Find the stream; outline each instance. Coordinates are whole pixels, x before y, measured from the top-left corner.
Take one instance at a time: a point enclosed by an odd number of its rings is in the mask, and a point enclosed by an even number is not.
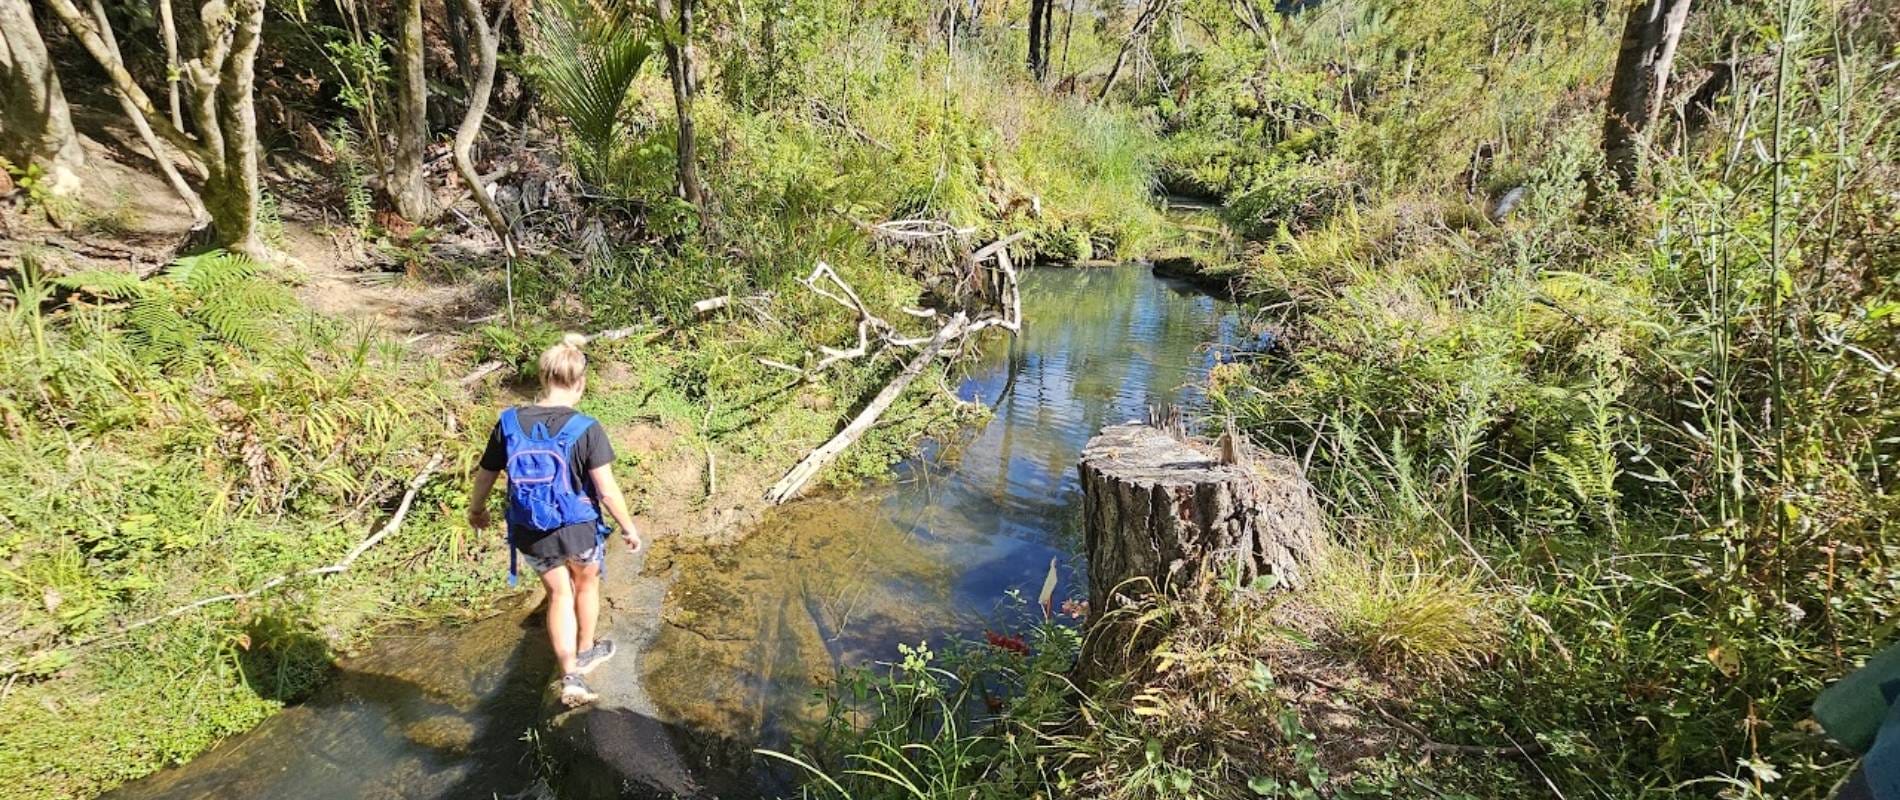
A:
[[[670,581],[657,633],[639,657],[603,668],[636,670],[698,787],[724,798],[761,796],[785,787],[785,774],[764,768],[750,752],[757,745],[781,747],[824,713],[815,691],[841,666],[894,658],[897,645],[1012,627],[1028,620],[1053,559],[1058,576],[1057,602],[1082,587],[1076,460],[1085,442],[1104,425],[1144,416],[1149,404],[1171,403],[1193,409],[1203,401],[1198,386],[1211,366],[1255,339],[1235,307],[1137,265],[1087,269],[1033,268],[1023,275],[1025,331],[1017,341],[994,337],[954,388],[960,397],[995,409],[988,422],[924,446],[886,486],[820,495],[769,513],[743,542],[711,553],[677,553],[646,568]],[[315,696],[188,763],[124,787],[112,797],[438,798],[546,796],[526,733],[537,724],[552,661],[532,614],[506,613],[471,626],[390,637],[340,664],[337,678]],[[611,780],[561,783],[566,797],[614,796]]]

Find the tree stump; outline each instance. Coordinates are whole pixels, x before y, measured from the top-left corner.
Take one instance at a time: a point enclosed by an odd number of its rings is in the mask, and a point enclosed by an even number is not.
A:
[[[1312,491],[1295,462],[1284,457],[1263,455],[1227,457],[1149,425],[1132,423],[1107,427],[1088,443],[1080,460],[1091,622],[1081,656],[1080,675],[1089,680],[1110,676],[1137,665],[1134,658],[1152,648],[1153,640],[1125,610],[1154,592],[1190,602],[1206,600],[1221,580],[1232,577],[1242,587],[1253,587],[1260,578],[1274,576],[1281,587],[1297,588],[1302,578],[1301,568],[1321,539],[1321,516]]]

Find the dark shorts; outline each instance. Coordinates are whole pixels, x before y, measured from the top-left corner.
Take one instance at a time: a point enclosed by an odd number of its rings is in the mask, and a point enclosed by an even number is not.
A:
[[[545,532],[512,531],[510,541],[516,548],[520,558],[528,562],[538,575],[568,564],[584,565],[588,564],[601,565],[605,552],[604,541],[598,521],[565,526],[555,531]]]
[[[578,554],[549,557],[543,557],[524,552],[520,554],[521,558],[528,563],[537,574],[542,574],[570,563],[582,566],[589,565],[600,566],[603,560],[605,549],[604,545],[598,545]]]

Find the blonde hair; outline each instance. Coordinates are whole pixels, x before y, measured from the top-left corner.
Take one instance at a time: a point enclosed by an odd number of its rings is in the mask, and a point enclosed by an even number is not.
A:
[[[567,333],[560,343],[549,348],[541,355],[539,362],[539,378],[544,389],[571,389],[578,388],[585,382],[586,358],[580,348],[587,342],[586,336],[576,333]]]

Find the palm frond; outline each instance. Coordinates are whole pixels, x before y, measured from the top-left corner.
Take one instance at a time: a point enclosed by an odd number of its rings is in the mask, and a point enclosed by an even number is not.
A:
[[[534,6],[534,33],[526,66],[551,106],[568,120],[584,147],[597,159],[605,156],[626,95],[640,69],[654,51],[649,29],[624,0],[549,0]]]

